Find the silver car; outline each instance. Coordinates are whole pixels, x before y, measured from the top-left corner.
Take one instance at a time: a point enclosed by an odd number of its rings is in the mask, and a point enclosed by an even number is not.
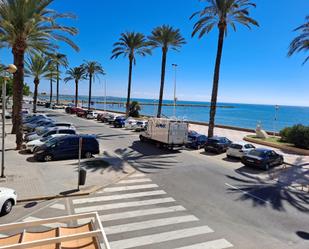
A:
[[[252,144],[244,142],[233,142],[228,148],[226,153],[227,157],[241,158],[247,154],[252,150],[255,149],[255,145],[254,147]]]

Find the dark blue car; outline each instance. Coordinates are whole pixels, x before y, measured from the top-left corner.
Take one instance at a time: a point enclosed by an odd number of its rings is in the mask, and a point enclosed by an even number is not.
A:
[[[198,150],[204,147],[206,142],[207,142],[207,136],[200,134],[194,131],[190,131],[188,135],[188,141],[186,145],[186,147],[191,148],[197,149]]]
[[[115,121],[114,122],[114,127],[116,128],[120,128],[124,127],[126,118],[124,117],[116,117]]]
[[[251,150],[249,153],[242,158],[242,163],[246,166],[250,166],[255,167],[266,170],[270,169],[272,167],[278,166],[282,164],[283,164],[284,160],[283,156],[270,149],[259,148],[257,149]]]
[[[49,140],[35,151],[34,158],[39,161],[63,160],[66,159],[77,159],[79,155],[79,148],[80,138],[82,138],[82,145],[81,156],[85,158],[91,158],[92,155],[99,154],[99,144],[95,136],[91,135],[69,135],[61,137],[56,137]]]

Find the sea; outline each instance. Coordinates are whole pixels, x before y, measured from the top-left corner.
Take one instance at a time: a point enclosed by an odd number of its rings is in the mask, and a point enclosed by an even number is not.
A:
[[[255,129],[259,123],[265,131],[279,132],[283,128],[297,124],[309,125],[309,107],[294,106],[250,104],[228,103],[218,103],[218,107],[216,113],[216,124],[238,127],[251,129]],[[209,109],[210,102],[181,101],[179,100],[174,114],[174,106],[162,106],[162,115],[169,117],[176,117],[184,120],[204,122],[208,122],[210,107]],[[126,98],[110,97],[106,97],[107,102],[118,102],[122,104],[110,104],[104,105],[104,97],[92,97],[92,108],[104,110],[104,109],[114,111],[125,111]],[[157,114],[158,100],[150,99],[132,99],[132,101],[137,101],[140,103],[147,103],[150,105],[141,105],[141,114],[153,116]],[[59,100],[73,101],[74,96],[65,95],[61,95]],[[85,106],[87,106],[88,96],[80,96],[79,101]],[[169,104],[173,104],[172,100],[166,100],[162,103]],[[49,99],[49,96],[40,96],[41,99]]]

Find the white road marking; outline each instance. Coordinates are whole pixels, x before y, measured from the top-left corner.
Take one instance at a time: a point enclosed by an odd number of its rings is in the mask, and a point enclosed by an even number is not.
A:
[[[115,241],[110,242],[111,247],[115,249],[123,249],[141,246],[173,240],[181,239],[193,236],[210,233],[214,231],[207,226],[201,226],[199,227],[189,228],[185,229],[155,234],[127,239]]]
[[[152,180],[148,178],[140,178],[142,179],[137,179],[123,180],[118,182],[117,184],[127,184],[136,183],[140,183],[151,182]]]
[[[62,210],[66,210],[66,209],[65,205],[56,203],[56,204],[51,205],[50,208],[52,208]]]
[[[165,195],[166,193],[166,192],[162,190],[158,190],[156,191],[150,191],[133,193],[116,195],[106,196],[102,196],[87,198],[77,199],[73,200],[73,204],[79,204],[90,203],[106,201],[116,200],[133,198],[144,197],[160,195]]]
[[[146,184],[144,185],[134,185],[130,186],[116,187],[112,187],[106,188],[102,191],[97,192],[99,193],[114,192],[126,191],[133,190],[145,189],[154,188],[158,188],[159,186],[155,184]]]
[[[148,209],[140,210],[117,213],[114,213],[100,216],[101,221],[109,221],[122,219],[126,219],[130,218],[146,216],[158,214],[169,213],[183,211],[187,210],[184,207],[180,206],[169,206],[171,207],[167,207]]]
[[[141,173],[137,173],[130,175],[129,178],[136,178],[141,177],[145,177],[145,174]]]
[[[226,240],[224,239],[217,239],[219,240],[208,241],[208,242],[196,244],[188,246],[177,248],[178,249],[223,249],[233,247],[233,245]]]
[[[63,223],[52,223],[48,224],[40,225],[42,226],[50,228],[65,227],[67,227],[67,224]],[[38,218],[30,216],[30,217],[24,219],[23,221],[25,222],[38,221],[42,219]]]
[[[192,215],[186,215],[188,216],[169,217],[171,218],[156,219],[139,222],[125,224],[106,227],[104,229],[107,235],[108,234],[114,234],[127,232],[146,229],[158,227],[175,224],[183,223],[188,222],[196,221],[200,220],[196,217]]]
[[[249,192],[241,190],[240,188],[234,186],[227,183],[224,184],[229,187],[239,191],[246,195],[247,195],[255,199],[262,201],[262,202],[270,204],[270,202],[263,199],[259,197],[249,193]]]
[[[113,209],[131,207],[135,207],[142,206],[159,204],[164,203],[174,202],[176,201],[172,198],[160,198],[158,199],[154,199],[139,201],[127,202],[121,203],[105,204],[107,205],[91,206],[87,207],[75,208],[75,212],[78,213],[82,213],[100,211]]]

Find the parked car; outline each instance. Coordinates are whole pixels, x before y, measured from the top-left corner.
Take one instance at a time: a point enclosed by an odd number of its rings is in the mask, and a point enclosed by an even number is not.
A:
[[[48,119],[48,117],[46,115],[42,114],[38,115],[30,115],[23,117],[23,124],[34,122],[39,120]]]
[[[226,152],[228,148],[232,143],[233,142],[228,139],[229,138],[223,137],[213,136],[215,137],[208,138],[207,141],[204,146],[205,152],[211,151],[212,152],[219,153],[217,154]]]
[[[32,153],[39,147],[46,143],[49,140],[53,138],[69,135],[67,134],[57,133],[59,134],[54,134],[49,136],[34,140],[26,143],[26,150]]]
[[[146,127],[148,123],[148,121],[144,120],[142,121],[137,121],[135,125],[133,125],[133,130],[138,131],[142,131],[146,130]]]
[[[65,109],[65,106],[62,104],[54,104],[50,107],[53,109]]]
[[[54,121],[50,119],[41,119],[43,120],[34,121],[36,122],[27,123],[23,125],[23,129],[28,132],[30,132],[34,131],[36,127],[41,126],[46,126],[54,123]]]
[[[16,205],[17,199],[17,195],[15,190],[9,188],[1,187],[0,188],[0,200],[1,214],[4,215],[10,213],[14,205]]]
[[[87,111],[86,116],[87,119],[96,119],[98,115],[98,112],[94,111]]]
[[[95,136],[91,135],[69,135],[67,136],[54,138],[49,140],[43,145],[36,150],[34,154],[34,158],[39,161],[47,161],[65,159],[77,159],[79,155],[79,143],[81,137],[82,139],[82,147],[81,151],[82,157],[86,158],[90,158],[94,155],[99,153],[99,144]]]
[[[207,141],[207,136],[200,134],[194,131],[190,131],[188,134],[188,141],[186,145],[186,147],[191,148],[197,149],[198,150],[204,147]]]
[[[27,142],[29,142],[38,139],[47,137],[54,134],[76,134],[76,130],[74,129],[58,127],[55,127],[53,128],[42,135],[40,137],[38,134],[34,134],[29,136],[26,136],[24,140]]]
[[[76,114],[79,110],[80,111],[84,109],[77,107],[72,107],[68,110],[71,111],[68,113],[72,114]]]
[[[54,127],[64,127],[72,129],[76,129],[75,128],[72,123],[66,122],[57,122],[53,123],[49,124],[50,125],[36,127],[34,131],[39,135],[41,135],[46,132],[47,132],[48,128],[50,129]]]
[[[115,128],[120,128],[124,127],[126,119],[124,116],[119,116],[115,118],[114,125]]]
[[[106,123],[110,120],[115,118],[113,114],[108,113],[104,113],[100,118],[100,121],[104,123]]]
[[[242,161],[242,163],[246,166],[256,167],[261,169],[268,170],[272,167],[278,166],[284,163],[284,159],[282,155],[278,154],[274,151],[270,149],[261,148],[257,148],[250,151],[247,155],[243,156]]]
[[[81,109],[80,109],[76,112],[76,116],[79,117],[85,118],[87,114],[87,110]]]
[[[125,122],[125,126],[124,124],[125,129],[129,129],[129,130],[133,129],[134,125],[136,125],[137,121],[137,120],[130,118],[128,118]]]
[[[245,155],[248,154],[251,150],[255,149],[255,145],[254,147],[252,144],[244,142],[233,142],[229,147],[227,150],[226,154],[228,158],[229,157],[241,158]]]

